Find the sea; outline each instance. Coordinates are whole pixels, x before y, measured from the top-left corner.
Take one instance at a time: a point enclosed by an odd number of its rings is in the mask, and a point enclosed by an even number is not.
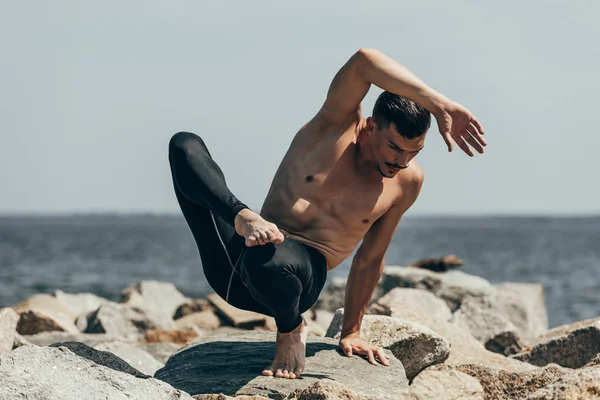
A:
[[[82,214],[78,215],[0,216],[0,307],[11,306],[37,293],[54,293],[57,289],[70,293],[88,292],[116,301],[120,300],[121,290],[141,280],[158,280],[173,282],[181,292],[190,297],[199,298],[213,292],[205,280],[197,247],[182,215],[126,214]],[[570,217],[510,216],[414,217],[406,216],[400,224],[386,254],[386,265],[405,265],[422,258],[454,254],[465,261],[462,271],[488,279],[491,283],[512,282],[538,283],[543,284],[550,328],[600,316],[600,216]],[[329,272],[328,281],[333,277],[346,277],[349,272],[352,254],[340,266]]]

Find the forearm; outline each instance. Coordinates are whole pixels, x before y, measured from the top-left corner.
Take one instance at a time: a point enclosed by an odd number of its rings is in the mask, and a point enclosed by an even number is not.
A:
[[[374,289],[378,282],[382,273],[384,264],[383,260],[376,262],[367,262],[354,258],[348,278],[345,291],[344,306],[344,321],[342,327],[341,338],[353,333],[359,333],[362,320],[369,302],[372,296]]]
[[[405,67],[380,51],[373,49],[361,49],[359,52],[359,71],[365,80],[387,91],[401,95],[414,101],[422,106],[426,109],[434,114],[440,110],[447,98],[427,85],[413,73]]]

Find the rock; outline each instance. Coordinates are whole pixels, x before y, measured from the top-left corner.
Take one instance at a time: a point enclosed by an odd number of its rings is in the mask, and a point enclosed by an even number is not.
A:
[[[197,332],[191,329],[186,330],[151,330],[147,331],[145,337],[145,341],[149,343],[166,342],[182,345],[199,336]]]
[[[347,400],[360,400],[367,399],[367,397],[361,396],[354,391],[343,385],[335,381],[327,379],[323,379],[317,381],[308,387],[302,390],[298,389],[292,394],[290,394],[288,398],[300,400],[311,400],[315,399],[332,400],[340,399]]]
[[[216,294],[207,295],[207,299],[215,309],[218,314],[219,314],[235,327],[250,329],[258,325],[264,326],[265,320],[267,316],[262,314],[245,310],[239,309],[229,304],[218,295]]]
[[[44,347],[24,346],[16,349],[6,356],[0,356],[0,398],[6,399],[54,400],[77,399],[84,399],[95,400],[103,399],[162,400],[192,400],[189,395],[171,387],[165,383],[152,378],[140,379],[132,375],[100,365],[83,357],[78,356],[66,347]]]
[[[569,372],[553,363],[543,368],[535,368],[529,371],[511,372],[505,370],[492,368],[486,365],[476,364],[465,364],[453,367],[449,369],[460,371],[477,379],[485,391],[486,399],[510,400],[517,399],[525,399],[529,395],[550,384]],[[547,400],[556,399],[555,397],[548,397]]]
[[[600,352],[596,357],[586,364],[584,367],[592,367],[590,366],[600,365]]]
[[[100,306],[109,302],[110,301],[90,293],[84,293],[74,294],[66,293],[60,290],[55,290],[54,296],[57,300],[70,310],[73,315],[78,316],[89,313],[98,309]]]
[[[15,336],[12,349],[15,349],[19,347],[28,345],[30,346],[34,346],[34,344],[30,342],[25,338],[19,334],[17,333],[16,332]]]
[[[184,328],[192,326],[196,326],[202,329],[210,330],[219,328],[221,326],[221,322],[219,318],[211,308],[203,311],[186,314],[186,315],[174,321],[178,328]]]
[[[21,337],[31,344],[39,346],[47,346],[59,342],[80,342],[92,347],[96,346],[98,344],[106,342],[122,340],[120,337],[114,335],[102,334],[84,334],[82,333],[74,334],[66,332],[59,332],[56,331],[52,332],[44,332],[34,335],[28,335]]]
[[[493,309],[489,308],[484,311],[475,302],[468,298],[461,303],[460,307],[453,315],[452,322],[470,332],[477,340],[483,344],[487,350],[507,356],[518,353],[524,346],[515,326],[504,318],[497,312]]]
[[[180,305],[186,303],[190,300],[177,290],[174,284],[169,282],[149,281],[142,281],[123,290],[122,295],[121,303],[138,309],[143,311],[158,329],[175,329],[175,325],[173,321],[173,315]]]
[[[176,309],[172,319],[176,320],[181,318],[189,314],[200,312],[208,310],[212,310],[212,307],[209,301],[205,299],[192,299],[181,305]]]
[[[493,308],[516,327],[520,336],[526,345],[534,343],[536,338],[545,333],[548,329],[548,321],[543,288],[542,284],[524,283],[501,283],[503,284],[493,285]]]
[[[79,331],[74,323],[76,316],[71,310],[51,295],[43,294],[37,294],[22,302],[12,307],[21,316],[17,326],[17,332],[23,335],[29,335],[47,331],[64,331],[74,333],[78,333]]]
[[[320,327],[322,328],[326,331],[330,325],[332,320],[333,320],[334,314],[334,313],[326,310],[318,309],[314,309],[314,316],[311,320]]]
[[[339,277],[332,277],[327,285],[325,289],[321,292],[316,302],[313,306],[314,309],[326,310],[333,313],[338,309],[344,307],[345,290],[347,279]]]
[[[570,368],[579,368],[587,364],[600,353],[600,318],[596,318],[558,327],[551,330],[540,338],[538,342],[522,352],[510,357],[538,366],[542,366],[553,363]]]
[[[123,359],[111,352],[99,350],[91,347],[83,343],[75,342],[58,342],[48,346],[54,348],[66,348],[74,354],[91,361],[97,364],[111,369],[117,371],[126,373],[138,378],[148,378],[149,376],[141,372],[137,369],[133,367]]]
[[[394,288],[380,298],[368,308],[367,314],[384,315],[405,319],[413,314],[415,318],[417,315],[426,316],[433,319],[438,320],[448,321],[452,318],[452,314],[445,302],[426,290],[411,288]]]
[[[147,375],[152,376],[156,371],[164,366],[164,364],[157,360],[147,352],[141,348],[137,344],[122,342],[107,342],[96,345],[95,350],[109,352],[117,356],[134,368]]]
[[[166,342],[158,343],[146,343],[140,342],[135,344],[140,348],[144,350],[157,360],[161,362],[164,365],[167,361],[181,346],[171,343]]]
[[[105,333],[126,338],[136,337],[145,331],[151,329],[156,329],[157,327],[151,319],[143,312],[132,307],[112,302],[103,305],[97,310],[89,314],[87,326],[85,333]]]
[[[546,387],[538,390],[526,398],[526,400],[543,400],[554,399],[558,400],[581,399],[600,399],[600,366],[586,368],[568,373],[556,380]]]
[[[468,375],[461,372],[450,370],[443,370],[427,369],[416,376],[412,382],[409,390],[409,394],[401,400],[429,400],[433,399],[440,400],[485,400],[485,395],[484,391],[478,380]]]
[[[12,350],[14,344],[16,332],[17,325],[19,320],[19,316],[12,308],[9,307],[5,308],[0,308],[0,355],[7,354]]]
[[[357,393],[362,398],[383,399],[398,398],[408,390],[408,383],[401,363],[391,356],[390,365],[384,372],[360,357],[347,357],[341,353],[336,339],[308,336],[306,355],[306,365],[300,379],[291,380],[262,376],[260,372],[272,362],[275,354],[275,336],[274,332],[258,331],[248,331],[235,334],[231,333],[198,338],[183,347],[169,359],[165,367],[156,372],[155,377],[191,394],[221,393],[229,396],[252,395],[261,395],[281,399],[298,389],[303,390],[321,379],[331,379]]]
[[[422,259],[412,263],[407,266],[411,267],[415,267],[429,270],[435,272],[445,272],[452,268],[455,268],[464,265],[464,261],[460,259],[454,254],[452,254],[442,257],[435,257]]]
[[[461,302],[468,297],[482,298],[491,296],[492,290],[491,284],[485,279],[456,270],[442,273],[438,273],[418,268],[390,266],[384,268],[382,276],[378,285],[385,294],[394,288],[399,287],[407,287],[421,289],[429,291],[439,298],[445,301],[452,312],[458,309]]]
[[[245,396],[245,395],[233,397],[222,394],[203,394],[199,395],[195,395],[191,397],[194,399],[199,400],[270,400],[270,397],[258,396]],[[297,400],[296,398],[291,400]]]
[[[361,326],[360,337],[373,345],[389,349],[396,358],[400,360],[406,372],[406,377],[410,380],[425,368],[431,365],[443,362],[449,356],[450,345],[448,341],[425,326],[396,318],[384,316],[364,315]],[[335,316],[325,336],[340,340],[343,321],[343,308],[335,312]]]

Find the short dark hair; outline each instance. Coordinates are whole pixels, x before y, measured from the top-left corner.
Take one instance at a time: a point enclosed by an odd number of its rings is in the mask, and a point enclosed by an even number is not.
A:
[[[374,106],[373,113],[373,118],[378,125],[387,128],[392,122],[400,134],[405,138],[410,140],[418,137],[427,132],[431,123],[431,114],[425,108],[409,99],[387,91],[383,91],[379,96]]]

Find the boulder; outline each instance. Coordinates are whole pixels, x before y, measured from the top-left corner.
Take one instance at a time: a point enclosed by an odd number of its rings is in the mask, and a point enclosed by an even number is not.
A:
[[[87,316],[87,327],[84,333],[105,333],[125,338],[132,338],[140,335],[146,330],[158,328],[154,321],[148,317],[145,313],[138,309],[128,306],[112,302],[105,304]]]
[[[445,301],[452,312],[457,310],[461,302],[468,297],[482,298],[491,296],[492,290],[491,284],[485,279],[456,270],[440,273],[418,268],[408,267],[389,266],[385,267],[379,285],[384,294],[397,287],[406,287],[426,290],[431,292],[437,297]]]
[[[337,309],[345,307],[344,306],[345,291],[347,279],[339,277],[332,277],[324,290],[322,290],[316,302],[312,307],[315,309],[325,310],[334,313]]]
[[[405,321],[397,318],[384,316],[364,315],[361,326],[360,337],[374,345],[389,349],[396,358],[400,360],[406,372],[406,377],[410,380],[422,370],[433,364],[442,363],[449,356],[450,346],[448,341],[425,326],[415,323]],[[340,340],[343,320],[343,309],[336,310],[336,313],[325,336]]]
[[[600,399],[600,366],[590,367],[568,373],[556,380],[547,386],[536,391],[527,397],[526,400],[540,400],[555,399],[559,400],[580,399]]]
[[[109,302],[110,301],[90,293],[80,293],[76,294],[66,293],[61,290],[56,290],[54,293],[54,297],[61,303],[70,310],[73,315],[78,316],[89,313],[98,309],[100,306]]]
[[[417,315],[426,316],[436,320],[448,321],[452,318],[452,314],[445,302],[426,290],[411,288],[394,288],[379,299],[367,309],[367,314],[384,315],[404,319],[408,316],[413,315],[417,318]]]
[[[119,336],[104,334],[87,334],[81,333],[75,334],[64,332],[52,331],[54,332],[44,332],[33,335],[26,335],[21,338],[29,344],[40,346],[47,346],[59,342],[80,342],[92,347],[104,342],[117,341],[122,340]]]
[[[507,356],[518,353],[524,346],[515,326],[504,318],[496,311],[492,308],[482,310],[477,304],[477,302],[467,298],[460,304],[460,308],[453,314],[452,322],[468,331],[479,341],[483,344],[487,350]]]
[[[109,352],[117,356],[126,362],[131,366],[144,374],[151,376],[159,369],[163,367],[164,363],[160,362],[135,343],[130,343],[114,341],[115,342],[107,342],[99,344],[94,347],[96,350]]]
[[[173,318],[175,320],[179,319],[189,314],[200,312],[208,310],[212,310],[212,307],[209,301],[205,299],[192,299],[184,303],[179,306],[174,313]]]
[[[190,300],[177,290],[174,284],[169,282],[149,281],[142,281],[123,290],[122,294],[121,303],[143,311],[158,329],[174,329],[175,325],[173,320],[173,316],[180,305],[186,303]]]
[[[541,366],[553,363],[570,368],[579,368],[584,366],[595,358],[600,352],[600,318],[595,318],[568,325],[564,325],[551,330],[539,338],[538,342],[522,351],[522,352],[511,357],[534,365]]]
[[[600,365],[600,352],[596,357],[586,364],[584,367],[589,367],[593,366]]]
[[[149,343],[167,342],[182,345],[199,336],[197,331],[190,329],[182,330],[149,330],[146,332],[144,340]]]
[[[192,326],[195,326],[201,329],[211,330],[219,328],[221,325],[221,321],[220,319],[211,308],[203,311],[185,314],[185,315],[175,321],[176,326],[179,328],[184,328]]]
[[[34,344],[30,342],[25,338],[19,334],[17,333],[16,333],[14,338],[12,350],[19,347],[28,345],[33,346]]]
[[[148,353],[153,357],[164,365],[167,361],[181,346],[171,343],[166,342],[156,343],[149,343],[139,342],[135,344]]]
[[[32,400],[50,400],[81,399],[98,400],[102,399],[161,400],[170,400],[174,399],[191,400],[190,396],[154,378],[141,379],[127,373],[104,366],[83,357],[78,356],[66,347],[46,347],[24,346],[13,350],[8,356],[0,356],[0,399],[13,399],[24,398]]]
[[[311,319],[315,324],[322,328],[326,331],[330,325],[332,320],[334,316],[334,312],[332,312],[325,310],[317,309],[313,309],[314,311],[313,315]]]
[[[235,327],[250,329],[258,325],[264,326],[265,320],[267,316],[262,314],[245,310],[239,309],[229,304],[217,294],[212,294],[207,297],[207,299],[215,309],[216,313],[218,314],[232,325]]]
[[[411,267],[415,267],[425,269],[436,272],[445,272],[452,268],[460,267],[464,265],[464,261],[453,254],[442,257],[437,257],[425,258],[412,263],[407,266]]]
[[[76,316],[70,309],[51,295],[43,294],[37,294],[22,302],[12,307],[20,316],[16,331],[24,336],[46,331],[64,331],[74,333],[78,333],[79,331],[74,323]]]
[[[499,312],[502,316],[513,324],[525,344],[529,345],[535,342],[536,338],[545,333],[548,329],[548,321],[543,286],[536,283],[513,283],[512,282],[493,285],[493,308]]]
[[[304,390],[318,381],[324,379],[334,380],[363,398],[380,399],[399,399],[408,389],[408,383],[401,363],[391,356],[389,368],[376,367],[359,357],[347,357],[341,353],[336,339],[309,336],[307,341],[305,369],[299,379],[288,380],[261,375],[261,371],[272,363],[275,353],[275,333],[264,331],[247,331],[235,334],[231,333],[198,338],[189,343],[172,356],[163,368],[157,371],[154,376],[192,395],[215,393],[221,393],[228,396],[253,395],[260,395],[272,398],[282,398],[299,389]]]
[[[19,319],[19,316],[12,308],[9,307],[5,308],[0,308],[0,355],[7,354],[12,350],[15,340],[16,330]]]
[[[461,372],[450,370],[443,370],[427,369],[417,375],[411,384],[408,395],[401,400],[485,400],[485,395],[484,391],[478,380],[468,375]]]

